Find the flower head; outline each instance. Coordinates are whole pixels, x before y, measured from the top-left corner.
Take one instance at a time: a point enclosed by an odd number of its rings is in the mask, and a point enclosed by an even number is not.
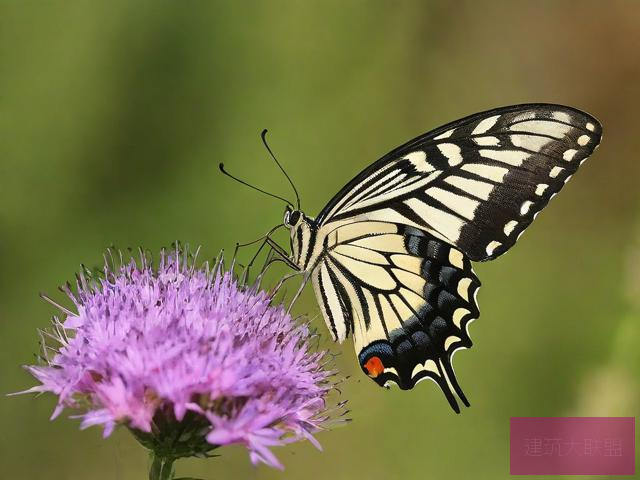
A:
[[[102,275],[79,274],[75,292],[68,286],[63,288],[75,305],[76,314],[60,306],[66,316],[62,319],[54,317],[54,331],[47,333],[58,345],[44,347],[45,365],[26,367],[42,383],[28,391],[51,392],[59,397],[53,418],[66,407],[79,410],[83,428],[101,424],[107,437],[118,423],[126,425],[146,447],[162,455],[174,457],[204,455],[215,447],[235,443],[245,444],[254,463],[262,462],[281,468],[270,447],[305,438],[313,440],[312,434],[322,428],[331,417],[327,412],[326,397],[333,388],[333,372],[323,369],[329,354],[311,348],[309,327],[294,321],[282,306],[272,306],[272,296],[255,288],[240,284],[230,271],[223,271],[222,262],[197,268],[193,260],[178,247],[173,252],[161,252],[158,268],[154,268],[148,255],[142,253],[139,261],[107,261]]]

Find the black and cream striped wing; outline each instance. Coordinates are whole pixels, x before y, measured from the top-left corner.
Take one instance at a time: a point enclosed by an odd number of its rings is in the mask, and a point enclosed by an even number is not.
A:
[[[602,130],[598,121],[584,112],[560,105],[532,104],[506,107],[470,116],[416,138],[386,155],[352,180],[323,210],[316,220],[319,227],[328,231],[355,220],[386,221],[419,229],[457,247],[473,261],[490,260],[506,252],[546,205],[554,197],[599,144]]]
[[[363,371],[383,387],[394,382],[403,389],[410,389],[422,379],[429,378],[439,385],[454,410],[460,411],[453,392],[468,406],[467,401],[455,377],[451,362],[456,349],[472,346],[466,326],[479,315],[475,298],[480,284],[472,269],[470,261],[457,249],[421,230],[388,222],[361,221],[344,225],[334,230],[325,240],[326,252],[312,273],[312,282],[324,316],[335,339],[341,341],[352,333],[357,356]]]
[[[335,339],[341,341],[352,333],[361,368],[381,386],[393,382],[406,390],[425,378],[433,379],[442,389],[453,408],[459,411],[454,393],[468,405],[454,374],[451,360],[456,349],[472,346],[467,331],[468,323],[480,315],[475,299],[480,283],[472,270],[470,260],[481,261],[496,258],[513,246],[519,236],[590,155],[599,143],[602,130],[597,120],[581,111],[559,105],[532,104],[505,107],[467,117],[416,138],[386,155],[353,179],[334,197],[315,220],[316,241],[322,242],[322,252],[312,269],[312,282],[326,321]]]

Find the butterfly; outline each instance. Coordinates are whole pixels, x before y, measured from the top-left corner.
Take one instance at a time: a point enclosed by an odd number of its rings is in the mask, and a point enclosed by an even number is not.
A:
[[[279,247],[268,235],[266,240],[293,268],[304,275],[302,286],[310,280],[320,308],[334,341],[342,342],[351,335],[362,372],[381,386],[397,385],[402,389],[410,389],[426,378],[438,384],[455,413],[460,411],[456,395],[466,407],[470,405],[456,377],[452,363],[456,350],[472,347],[467,326],[480,315],[476,298],[480,285],[471,263],[492,260],[508,251],[545,206],[556,195],[599,144],[603,127],[589,114],[570,107],[548,104],[525,104],[499,108],[472,115],[419,136],[383,156],[349,181],[313,219],[300,210],[298,193],[288,176],[298,199],[297,209],[288,201],[283,223],[290,233],[290,253]]]

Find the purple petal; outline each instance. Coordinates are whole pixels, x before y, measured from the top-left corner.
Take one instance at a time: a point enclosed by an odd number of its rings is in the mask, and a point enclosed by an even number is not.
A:
[[[306,438],[319,448],[319,444],[312,436],[330,416],[324,414],[333,373],[321,367],[326,361],[325,352],[310,348],[308,326],[296,324],[282,306],[271,306],[272,298],[264,293],[238,283],[231,272],[223,272],[219,265],[196,268],[182,251],[161,252],[158,269],[153,269],[148,257],[114,267],[105,266],[104,279],[93,280],[80,276],[74,293],[68,292],[78,312],[57,323],[53,335],[57,341],[46,365],[26,367],[40,383],[27,392],[51,392],[59,397],[54,417],[67,407],[81,410],[81,428],[102,424],[107,437],[120,422],[139,430],[149,432],[155,415],[168,411],[179,423],[189,411],[201,415],[211,426],[202,433],[213,446],[240,443],[247,447],[252,462],[283,468],[270,448]]]

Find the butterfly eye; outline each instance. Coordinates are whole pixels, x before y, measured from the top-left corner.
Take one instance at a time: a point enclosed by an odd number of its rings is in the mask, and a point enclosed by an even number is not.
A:
[[[292,211],[289,218],[290,224],[291,225],[293,226],[297,224],[300,218],[300,212],[298,211]]]

